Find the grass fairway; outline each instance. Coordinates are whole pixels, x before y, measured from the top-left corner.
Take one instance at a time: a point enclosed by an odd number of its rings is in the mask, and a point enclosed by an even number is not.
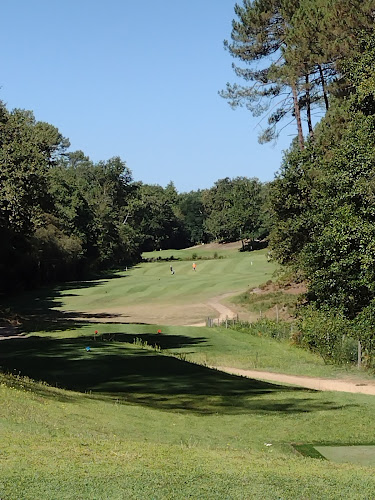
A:
[[[175,274],[171,275],[169,267],[171,263],[164,261],[143,263],[130,269],[109,275],[105,278],[76,283],[71,283],[52,289],[34,292],[24,296],[24,304],[16,303],[17,310],[23,309],[26,313],[36,314],[40,317],[48,310],[53,309],[57,320],[62,321],[68,318],[90,319],[94,317],[107,321],[118,322],[182,325],[191,324],[204,321],[207,316],[214,317],[219,314],[206,302],[213,297],[244,291],[250,287],[254,287],[271,278],[276,268],[275,264],[267,261],[265,251],[242,253],[235,249],[221,250],[226,257],[222,259],[197,260],[197,271],[192,271],[192,261],[182,261],[172,262]],[[174,257],[190,255],[187,250],[173,251]],[[206,255],[211,256],[212,250],[206,249]]]
[[[316,391],[247,379],[210,369],[207,365],[218,364],[281,371],[331,377],[342,375],[342,371],[325,365],[313,355],[279,342],[226,329],[138,324],[87,323],[96,300],[104,310],[112,306],[117,297],[127,301],[133,271],[134,275],[130,300],[141,307],[147,289],[134,290],[135,286],[144,287],[142,276],[153,284],[167,265],[167,280],[177,278],[168,274],[168,262],[144,264],[124,276],[108,278],[28,295],[22,298],[23,310],[31,314],[27,338],[0,341],[0,421],[0,496],[1,500],[112,499],[273,499],[306,498],[310,499],[375,498],[374,468],[354,463],[337,463],[299,455],[291,443],[362,445],[373,444],[375,398],[367,395]],[[198,279],[201,265],[233,261],[227,273],[241,268],[248,257],[232,253],[234,257],[215,261],[199,261],[194,279]],[[173,290],[152,292],[153,300],[177,300],[178,280]],[[203,283],[192,295],[212,296]],[[186,284],[192,273],[188,260],[176,262],[186,266]],[[267,279],[263,273],[255,286]],[[151,303],[146,300],[143,306],[146,312]]]

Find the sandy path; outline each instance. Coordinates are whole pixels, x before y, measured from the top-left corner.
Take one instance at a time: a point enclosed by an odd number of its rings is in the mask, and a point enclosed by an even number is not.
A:
[[[219,313],[219,321],[223,321],[227,318],[232,320],[235,316],[236,318],[236,313],[234,312],[229,308],[221,303],[220,300],[227,297],[237,294],[239,292],[235,292],[235,293],[228,294],[215,298],[211,299],[206,303],[211,307],[212,307],[218,311]]]
[[[299,386],[322,391],[336,391],[367,394],[371,395],[375,395],[375,381],[350,381],[331,379],[318,378],[303,376],[289,375],[264,371],[250,370],[246,370],[223,366],[212,366],[212,368],[231,374],[267,381],[278,382]]]
[[[232,319],[236,317],[238,313],[236,313],[228,307],[222,304],[221,301],[222,299],[227,298],[231,296],[236,295],[241,292],[235,291],[237,292],[233,292],[209,299],[205,304],[210,307],[214,309],[219,313],[219,317],[214,319],[215,324],[221,323],[227,319]],[[201,322],[192,324],[185,326],[198,326],[196,327],[206,326],[206,322]]]

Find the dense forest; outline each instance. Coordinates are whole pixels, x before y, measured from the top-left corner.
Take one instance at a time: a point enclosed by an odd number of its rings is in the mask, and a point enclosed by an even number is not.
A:
[[[236,5],[230,40],[225,42],[225,48],[236,61],[233,67],[236,75],[244,84],[229,84],[220,93],[232,107],[243,106],[267,123],[259,137],[260,143],[275,140],[287,124],[295,123],[296,136],[285,154],[275,180],[265,184],[254,178],[227,178],[218,180],[211,189],[178,194],[172,182],[165,187],[134,182],[131,171],[118,156],[95,164],[83,151],[69,152],[69,141],[51,124],[36,121],[32,112],[0,106],[0,291],[5,292],[33,287],[58,280],[79,278],[94,270],[124,266],[138,261],[143,250],[181,247],[214,240],[225,241],[244,240],[268,237],[273,258],[292,271],[308,285],[307,304],[300,313],[302,329],[311,344],[324,344],[331,355],[344,334],[359,336],[368,357],[372,357],[375,326],[375,38],[373,30],[375,10],[372,0],[245,0]],[[327,325],[332,325],[329,341],[326,334]]]
[[[375,66],[374,5],[373,1],[361,0],[244,0],[243,5],[234,7],[237,19],[233,21],[232,40],[225,45],[231,55],[246,66],[234,66],[236,74],[247,82],[245,86],[227,84],[226,90],[221,93],[233,107],[244,105],[255,115],[263,115],[268,124],[259,137],[260,142],[274,140],[287,122],[295,122],[297,136],[284,156],[280,170],[269,188],[269,202],[271,221],[270,245],[273,257],[306,282],[308,289],[305,305],[300,311],[300,330],[307,343],[332,358],[339,357],[347,336],[360,340],[368,365],[373,363],[375,334]],[[323,115],[320,120],[313,120],[316,112]]]

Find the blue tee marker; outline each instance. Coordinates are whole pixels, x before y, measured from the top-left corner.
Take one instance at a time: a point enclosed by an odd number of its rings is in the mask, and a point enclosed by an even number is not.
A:
[[[91,349],[88,345],[86,348],[87,353],[88,352],[92,350]]]

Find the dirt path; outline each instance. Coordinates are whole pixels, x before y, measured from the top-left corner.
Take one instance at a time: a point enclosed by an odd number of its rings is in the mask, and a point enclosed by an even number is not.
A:
[[[337,391],[355,393],[359,393],[371,395],[375,395],[375,381],[350,381],[309,377],[303,376],[289,375],[264,371],[246,370],[223,366],[212,366],[212,368],[231,374],[238,375],[250,378],[268,381],[284,383],[322,391]]]
[[[236,317],[238,313],[236,313],[228,307],[222,304],[221,301],[222,299],[230,297],[236,295],[241,292],[233,292],[209,299],[205,304],[210,307],[214,309],[219,313],[219,317],[214,319],[215,323],[220,323],[228,319],[232,319]],[[195,324],[185,325],[188,326],[198,326],[196,327],[206,326],[206,322],[200,322]]]
[[[226,306],[221,303],[220,300],[237,294],[239,292],[235,292],[235,293],[226,294],[219,297],[213,298],[208,301],[207,304],[215,309],[219,312],[219,321],[223,321],[227,318],[232,320],[235,316],[236,318],[236,313]]]

